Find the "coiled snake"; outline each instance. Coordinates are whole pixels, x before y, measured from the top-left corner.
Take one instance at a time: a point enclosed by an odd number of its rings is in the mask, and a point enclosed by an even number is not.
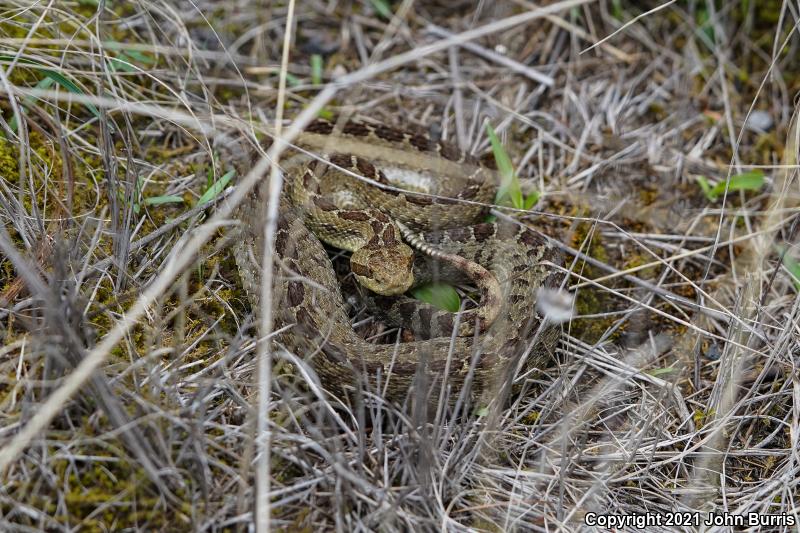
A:
[[[276,269],[273,303],[278,341],[310,363],[326,387],[340,393],[366,383],[370,391],[401,400],[415,382],[437,397],[442,383],[457,392],[470,376],[473,390],[480,390],[505,374],[511,363],[524,356],[528,366],[543,366],[558,336],[553,327],[539,328],[541,320],[535,309],[537,289],[557,285],[559,255],[539,235],[517,223],[476,223],[485,213],[485,205],[492,202],[497,187],[491,167],[461,153],[449,144],[387,127],[347,121],[340,129],[326,121],[314,121],[299,138],[299,145],[327,155],[320,162],[300,153],[282,162],[286,182],[279,212],[274,256]],[[373,295],[373,304],[388,310],[386,316],[398,325],[410,328],[419,340],[378,345],[365,340],[353,329],[335,272],[320,239],[352,251],[351,269],[362,284],[385,295]],[[244,231],[233,250],[242,281],[254,309],[258,309],[260,265],[267,188],[263,182],[239,211]],[[444,312],[405,297],[385,296],[404,292],[414,280],[422,283],[438,275],[445,278],[471,278],[480,291],[481,305],[458,315]],[[410,248],[402,243],[401,232],[422,251],[413,262]],[[364,177],[378,183],[373,185],[351,175]]]

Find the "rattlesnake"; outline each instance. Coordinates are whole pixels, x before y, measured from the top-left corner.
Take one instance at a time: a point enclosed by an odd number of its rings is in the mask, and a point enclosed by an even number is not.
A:
[[[295,353],[305,357],[328,388],[340,393],[365,382],[370,390],[400,400],[417,379],[435,399],[443,382],[457,392],[470,375],[475,391],[504,376],[509,364],[524,355],[528,366],[542,366],[558,338],[553,327],[538,328],[541,321],[534,307],[537,289],[557,285],[559,256],[545,239],[524,226],[512,223],[487,223],[470,225],[482,217],[495,192],[495,178],[490,166],[460,152],[449,144],[388,127],[349,121],[338,129],[330,122],[319,120],[312,123],[300,137],[297,145],[329,155],[317,164],[301,153],[283,161],[286,183],[279,210],[275,248],[276,274],[272,300],[279,342]],[[407,236],[421,234],[411,239],[432,255],[458,256],[487,268],[493,277],[494,289],[481,289],[482,305],[458,316],[404,299],[393,303],[394,314],[423,340],[382,344],[368,343],[353,330],[339,284],[325,249],[311,228],[326,241],[335,241],[337,230],[350,238],[355,231],[349,224],[361,221],[373,229],[368,236],[355,239],[383,254],[400,239],[389,217],[400,223]],[[254,309],[258,309],[260,265],[267,185],[262,182],[238,212],[244,230],[233,251],[242,281]],[[452,265],[441,265],[419,258],[414,263],[414,276],[424,282],[438,269],[446,278],[457,274]],[[376,267],[350,262],[357,274],[370,278]],[[405,291],[408,282],[403,276],[387,294]],[[348,177],[347,172],[390,186],[381,187]],[[372,295],[379,306],[390,306],[389,296]],[[410,260],[403,250],[393,256],[401,264]],[[325,181],[316,178],[331,171],[333,178]],[[458,336],[449,335],[456,323]]]

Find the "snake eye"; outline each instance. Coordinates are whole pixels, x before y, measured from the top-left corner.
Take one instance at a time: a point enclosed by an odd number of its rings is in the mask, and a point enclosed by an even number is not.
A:
[[[351,270],[355,275],[370,278],[372,277],[372,268],[367,264],[362,263],[364,262],[351,261]]]

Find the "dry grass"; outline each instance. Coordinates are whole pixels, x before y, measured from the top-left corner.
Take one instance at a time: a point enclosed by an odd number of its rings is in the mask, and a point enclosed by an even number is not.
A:
[[[588,513],[759,513],[799,518],[800,355],[798,129],[795,101],[800,86],[796,6],[786,1],[652,4],[575,0],[540,6],[526,0],[463,2],[307,1],[297,4],[287,64],[280,66],[288,11],[284,2],[242,0],[179,2],[31,2],[2,0],[0,4],[0,252],[0,471],[0,529],[6,531],[247,530],[258,515],[275,530],[496,531],[580,530]],[[295,119],[283,130],[288,137],[318,113],[346,113],[429,131],[479,155],[488,152],[487,121],[503,139],[525,191],[538,190],[543,199],[521,219],[549,234],[565,251],[566,286],[577,302],[551,367],[538,375],[518,375],[517,388],[494,420],[478,405],[428,421],[417,411],[375,399],[355,403],[312,389],[285,352],[257,371],[256,327],[228,247],[233,206],[268,168],[267,159],[206,203],[204,194],[233,167],[228,154],[269,138],[277,114]],[[763,186],[707,197],[696,181],[702,175],[712,184],[752,171],[764,173]],[[259,425],[270,443],[267,454],[255,439]],[[794,531],[796,526],[773,525],[759,530]],[[647,530],[694,530],[663,526]]]

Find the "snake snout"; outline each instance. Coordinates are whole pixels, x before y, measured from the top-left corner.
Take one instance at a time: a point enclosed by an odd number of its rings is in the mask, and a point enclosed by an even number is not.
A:
[[[399,295],[409,290],[414,281],[413,270],[413,250],[402,242],[395,245],[377,247],[369,249],[365,247],[354,252],[351,258],[351,269],[359,282],[366,288],[380,295],[387,296]]]

